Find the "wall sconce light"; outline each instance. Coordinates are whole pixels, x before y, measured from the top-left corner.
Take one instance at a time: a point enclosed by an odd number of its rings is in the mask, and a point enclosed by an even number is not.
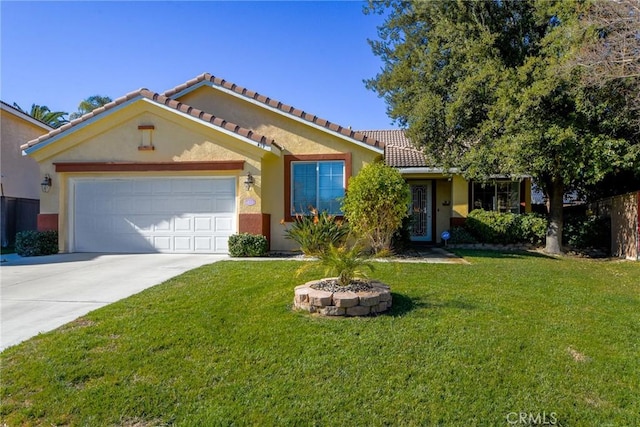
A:
[[[41,188],[42,192],[47,193],[48,193],[52,185],[52,180],[48,173],[44,177],[43,181],[41,183]]]
[[[254,179],[251,173],[249,171],[245,180],[244,183],[246,190],[248,191],[250,190],[254,183]]]

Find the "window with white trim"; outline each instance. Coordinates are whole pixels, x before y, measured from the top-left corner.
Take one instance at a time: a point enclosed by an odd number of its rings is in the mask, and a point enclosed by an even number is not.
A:
[[[493,211],[519,213],[520,211],[520,183],[516,181],[492,181],[487,183],[478,182],[474,182],[472,186],[472,209],[481,209]]]
[[[344,196],[345,190],[345,161],[340,160],[336,161],[291,161],[291,197],[290,204],[292,216],[296,214],[308,214],[311,208],[315,208],[320,212],[325,211],[330,214],[341,215],[341,200]]]

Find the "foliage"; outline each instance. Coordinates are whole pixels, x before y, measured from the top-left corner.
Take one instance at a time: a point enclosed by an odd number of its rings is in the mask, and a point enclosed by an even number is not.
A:
[[[285,238],[295,241],[299,245],[303,253],[308,256],[316,256],[321,254],[328,250],[331,245],[340,246],[346,239],[349,232],[349,225],[324,211],[319,213],[317,209],[313,208],[310,210],[311,215],[296,214],[294,220],[291,224],[285,231]],[[284,219],[280,224],[284,224]]]
[[[494,211],[489,211],[477,209],[470,212],[465,223],[465,227],[480,243],[496,243],[500,244],[523,243],[539,244],[543,242],[547,228],[545,219],[537,214],[524,214],[502,213]]]
[[[391,243],[391,250],[394,252],[401,252],[410,248],[412,244],[411,237],[411,233],[413,225],[414,218],[410,215],[409,215],[402,219],[401,227],[397,229],[393,235]],[[379,252],[376,256],[380,256]]]
[[[57,231],[21,231],[16,234],[15,250],[17,254],[24,257],[57,254],[59,250],[58,241],[58,235]]]
[[[477,239],[464,227],[453,227],[450,231],[450,238],[449,243],[454,244],[458,244],[471,243],[469,244],[477,243]]]
[[[267,238],[262,235],[258,235],[247,233],[238,233],[230,236],[228,242],[229,254],[233,257],[257,257],[264,256],[268,250],[268,245]]]
[[[48,106],[43,106],[35,104],[32,104],[30,111],[26,111],[21,108],[17,103],[13,103],[14,107],[25,114],[29,115],[35,119],[39,121],[48,125],[53,128],[58,128],[69,121],[64,117],[68,113],[59,111],[51,111]]]
[[[592,249],[590,248],[604,249],[609,253],[611,248],[611,222],[610,218],[589,215],[585,216],[571,216],[565,221],[564,235],[564,239],[570,247],[577,249]]]
[[[350,247],[346,245],[338,247],[331,244],[328,249],[319,256],[319,260],[325,268],[325,274],[338,277],[337,281],[340,286],[347,286],[357,277],[367,278],[365,268],[373,272],[374,268],[373,264],[367,255],[358,244],[354,245]]]
[[[93,426],[136,425],[364,425],[505,425],[505,418],[511,411],[555,411],[562,426],[614,425],[636,426],[640,409],[640,373],[638,369],[639,263],[556,258],[513,253],[459,251],[471,265],[377,263],[375,277],[392,286],[393,306],[388,314],[369,318],[347,319],[310,318],[290,311],[293,287],[301,282],[294,274],[301,261],[220,262],[198,268],[126,299],[94,311],[54,331],[37,336],[1,353],[0,416],[8,426],[46,425]],[[319,271],[308,271],[306,279],[312,281],[323,268],[313,261]]]
[[[407,130],[409,138],[428,152],[440,167],[458,166],[470,178],[484,179],[494,174],[514,176],[531,175],[548,196],[550,207],[547,252],[561,252],[563,196],[565,192],[598,182],[609,173],[630,168],[640,168],[640,134],[633,125],[635,115],[619,95],[629,88],[615,88],[628,82],[615,81],[608,89],[591,86],[581,79],[585,69],[575,65],[574,56],[589,37],[591,29],[583,25],[585,2],[577,0],[557,1],[527,1],[476,2],[412,1],[370,2],[367,13],[386,13],[386,19],[378,29],[379,40],[370,41],[374,53],[382,59],[384,68],[366,84],[385,98],[390,116]]]
[[[350,179],[348,191],[343,200],[342,208],[353,232],[368,243],[375,253],[389,251],[394,233],[401,227],[403,219],[407,216],[410,199],[410,191],[408,185],[397,169],[392,168],[381,163],[375,163],[364,166],[356,176]]]
[[[78,111],[71,114],[69,119],[72,120],[78,118],[113,101],[109,96],[93,95],[80,102],[78,106]]]

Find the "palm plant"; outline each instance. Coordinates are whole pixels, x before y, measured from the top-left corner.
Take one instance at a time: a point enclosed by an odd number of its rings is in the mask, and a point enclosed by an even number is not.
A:
[[[289,228],[285,232],[285,238],[292,240],[299,244],[302,251],[305,255],[312,256],[319,255],[326,251],[329,245],[334,245],[339,246],[345,241],[349,231],[348,224],[338,220],[333,216],[324,211],[319,213],[317,209],[313,208],[310,215],[306,215],[296,214],[295,219]],[[284,224],[284,220],[280,222]]]
[[[369,256],[362,249],[358,244],[348,247],[347,245],[337,246],[330,244],[327,250],[319,255],[320,262],[325,268],[325,274],[336,275],[339,286],[348,286],[355,278],[359,277],[368,278],[365,268],[372,272],[374,271],[374,266]]]
[[[53,128],[58,128],[69,121],[64,117],[68,113],[59,111],[52,111],[46,106],[42,105],[32,104],[30,111],[26,111],[20,107],[17,103],[13,102],[13,107],[17,109],[23,113],[28,115],[39,121],[48,125]]]

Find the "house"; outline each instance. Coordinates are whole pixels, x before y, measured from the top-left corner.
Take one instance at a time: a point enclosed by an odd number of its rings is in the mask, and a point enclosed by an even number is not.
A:
[[[40,185],[41,181],[38,164],[31,158],[23,156],[20,147],[24,142],[50,132],[52,128],[4,102],[0,101],[0,165],[1,177],[0,181],[1,205],[1,239],[3,247],[13,244],[16,232],[27,230],[36,229],[37,219],[41,189]]]
[[[340,214],[340,201],[348,182],[364,165],[384,158],[391,165],[399,168],[412,186],[413,202],[412,210],[417,218],[413,238],[437,243],[439,233],[465,218],[472,204],[492,204],[498,209],[528,209],[530,196],[520,182],[500,182],[491,187],[475,187],[460,176],[429,167],[420,152],[412,147],[400,131],[354,131],[212,75],[204,74],[161,94],[144,89],[137,90],[24,145],[23,150],[40,164],[40,177],[50,176],[52,180],[50,192],[42,194],[38,228],[58,230],[61,252],[226,252],[228,236],[239,231],[266,235],[273,251],[295,249],[294,243],[285,239],[281,220],[289,221],[312,206],[336,214]]]

